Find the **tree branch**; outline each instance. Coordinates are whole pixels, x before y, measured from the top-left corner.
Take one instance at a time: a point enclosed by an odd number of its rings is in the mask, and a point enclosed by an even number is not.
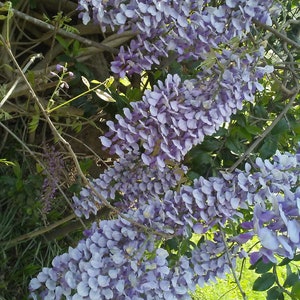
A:
[[[296,42],[287,37],[286,35],[280,32],[272,27],[262,23],[260,21],[253,19],[253,23],[260,27],[273,33],[275,36],[291,45],[297,49],[300,49],[300,44],[299,44]]]

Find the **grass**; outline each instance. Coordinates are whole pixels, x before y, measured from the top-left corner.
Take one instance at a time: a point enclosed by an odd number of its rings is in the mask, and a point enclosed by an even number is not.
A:
[[[224,280],[219,279],[215,284],[207,285],[202,288],[198,287],[192,298],[194,300],[238,300],[243,299],[239,290],[236,284],[232,275],[228,274]],[[240,281],[242,288],[246,295],[249,300],[266,300],[267,292],[257,292],[252,290],[253,283],[258,276],[259,278],[259,274],[257,274],[253,271],[248,269],[249,265],[244,268],[241,280]],[[238,270],[240,270],[241,264],[239,261],[238,266]]]

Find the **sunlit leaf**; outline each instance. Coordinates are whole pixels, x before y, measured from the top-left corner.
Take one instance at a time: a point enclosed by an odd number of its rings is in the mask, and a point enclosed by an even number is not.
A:
[[[29,132],[34,132],[37,128],[39,124],[40,116],[39,114],[34,114],[36,115],[33,115],[31,120],[29,124]]]
[[[87,88],[90,89],[90,84],[87,78],[83,76],[81,76],[82,81]]]
[[[0,159],[0,165],[2,163],[8,166],[13,166],[16,164],[13,162],[9,161],[6,159]]]
[[[109,94],[99,89],[96,89],[95,92],[98,97],[103,100],[107,102],[116,102],[116,100],[112,98]]]
[[[91,83],[96,84],[101,84],[101,82],[100,81],[93,79],[95,80],[91,80]]]

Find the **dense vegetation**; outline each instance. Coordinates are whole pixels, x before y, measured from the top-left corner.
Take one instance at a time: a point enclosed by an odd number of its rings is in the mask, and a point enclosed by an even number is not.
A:
[[[217,297],[206,285],[223,278],[227,283],[221,287],[218,296],[224,299],[258,299],[260,291],[263,299],[300,299],[300,220],[299,155],[300,128],[299,81],[300,13],[297,1],[245,1],[241,0],[211,1],[76,1],[16,0],[11,2],[0,2],[0,75],[0,300],[29,299],[29,294],[36,299],[207,299]]]

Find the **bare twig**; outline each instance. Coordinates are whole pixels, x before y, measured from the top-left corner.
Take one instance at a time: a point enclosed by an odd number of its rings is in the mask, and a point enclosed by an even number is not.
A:
[[[25,241],[29,239],[32,239],[36,237],[44,234],[70,221],[71,220],[76,218],[76,215],[74,214],[70,214],[70,215],[52,224],[34,231],[27,233],[17,237],[17,238],[7,241],[2,242],[1,241],[0,246],[5,247],[5,249],[12,247],[15,245]]]
[[[221,233],[223,242],[225,247],[226,255],[228,262],[229,265],[233,276],[236,283],[239,289],[242,296],[243,300],[247,300],[247,298],[246,294],[241,286],[239,279],[232,264],[231,259],[229,252],[228,246],[226,241],[224,233],[222,229],[223,228],[219,228],[220,232]]]

